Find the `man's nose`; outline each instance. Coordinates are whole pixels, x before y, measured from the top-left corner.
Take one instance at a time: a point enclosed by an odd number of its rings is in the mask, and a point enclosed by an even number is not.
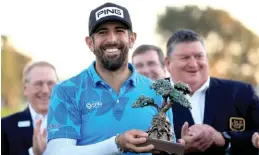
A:
[[[47,84],[43,84],[42,88],[42,92],[47,93],[50,91],[49,86]]]
[[[147,66],[143,66],[141,70],[141,73],[146,76],[148,76],[149,72],[149,68]]]
[[[195,56],[194,58],[193,56],[189,58],[188,62],[188,66],[191,67],[197,67],[198,66],[197,61],[195,58]]]
[[[114,32],[110,32],[109,34],[108,32],[108,36],[107,39],[108,37],[108,42],[114,43],[115,41],[116,43],[117,38],[116,34]]]

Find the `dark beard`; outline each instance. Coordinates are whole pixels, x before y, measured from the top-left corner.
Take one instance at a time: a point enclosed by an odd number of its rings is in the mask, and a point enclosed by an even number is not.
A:
[[[127,58],[129,49],[125,46],[122,44],[121,43],[119,47],[115,45],[108,45],[104,46],[107,48],[107,46],[116,47],[121,50],[121,52],[118,58],[114,58],[105,56],[104,53],[104,49],[106,49],[102,46],[100,46],[100,48],[94,50],[94,52],[97,58],[101,63],[102,67],[106,69],[107,70],[112,71],[116,71],[120,69],[124,64],[124,63]]]

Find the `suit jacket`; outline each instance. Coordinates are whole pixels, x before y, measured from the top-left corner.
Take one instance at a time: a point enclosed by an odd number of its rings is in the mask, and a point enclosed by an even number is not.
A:
[[[29,109],[30,108],[28,108],[23,111],[12,115],[2,119],[1,122],[1,145],[2,149],[1,154],[4,155],[29,155],[28,150],[32,145],[33,127],[31,115]],[[28,122],[30,122],[30,124],[28,127]],[[19,126],[18,128],[18,123],[20,124]]]
[[[205,102],[204,121],[203,123],[211,126],[220,132],[228,131],[231,138],[231,155],[241,154],[258,155],[258,150],[254,148],[251,141],[252,135],[255,131],[259,129],[259,99],[256,95],[251,85],[244,83],[236,81],[219,79],[215,78],[211,78],[209,87],[206,92]],[[174,116],[174,125],[176,137],[179,138],[181,137],[181,128],[186,120],[189,124],[191,127],[194,123],[190,110],[184,107],[179,104],[174,104],[172,108]],[[225,155],[225,148],[212,146],[209,149],[202,153],[191,153],[188,155]]]

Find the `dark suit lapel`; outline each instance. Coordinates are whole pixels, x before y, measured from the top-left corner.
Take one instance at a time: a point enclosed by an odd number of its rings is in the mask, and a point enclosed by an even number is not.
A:
[[[19,122],[20,120],[20,122],[23,121],[30,121],[30,126],[26,127],[19,127],[19,131],[21,132],[21,135],[23,139],[25,145],[28,146],[32,146],[32,142],[33,128],[32,120],[31,115],[29,109],[30,108],[26,108],[21,114]]]
[[[216,80],[217,79],[211,78],[209,87],[206,92],[205,102],[205,106],[204,119],[203,123],[206,124],[212,125],[213,121],[215,117],[216,111],[217,113],[217,108],[218,102],[222,102],[220,101],[223,96],[219,94],[221,93],[220,88]]]

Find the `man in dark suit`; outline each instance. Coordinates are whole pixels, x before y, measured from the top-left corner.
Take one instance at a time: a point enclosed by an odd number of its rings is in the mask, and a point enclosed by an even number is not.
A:
[[[251,141],[252,136],[255,131],[259,129],[259,100],[250,84],[240,82],[231,80],[226,80],[215,78],[209,76],[209,67],[204,44],[199,35],[192,31],[184,29],[176,32],[169,38],[167,45],[167,55],[165,61],[166,66],[171,76],[169,79],[172,84],[180,81],[188,84],[191,89],[191,93],[188,97],[192,105],[192,109],[190,110],[185,108],[178,104],[174,104],[173,107],[175,133],[177,138],[183,138],[186,144],[185,151],[186,154],[197,155],[225,155],[225,153],[229,153],[233,155],[242,154],[256,155],[257,151]]]
[[[1,137],[2,135],[1,142],[2,149],[1,154],[4,155],[28,155],[26,154],[35,155],[42,155],[46,147],[46,116],[48,111],[49,99],[51,94],[52,88],[58,79],[55,67],[51,64],[47,62],[43,61],[39,61],[29,64],[24,70],[24,94],[28,100],[29,106],[24,111],[16,113],[1,120]]]

